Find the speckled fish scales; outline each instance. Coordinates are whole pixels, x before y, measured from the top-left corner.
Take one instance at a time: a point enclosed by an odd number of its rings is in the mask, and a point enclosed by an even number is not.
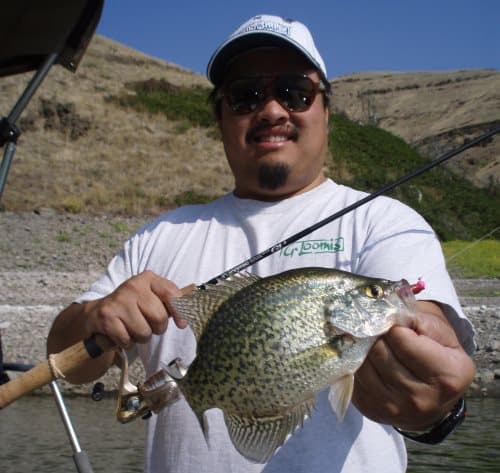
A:
[[[365,277],[327,268],[301,268],[263,278],[243,273],[173,301],[175,309],[191,326],[197,339],[197,355],[184,378],[179,381],[180,389],[204,428],[203,413],[208,409],[216,407],[222,409],[230,437],[237,450],[249,460],[265,463],[311,412],[317,393],[330,385],[330,404],[341,420],[351,399],[354,375],[376,338],[396,324],[411,326],[414,298],[407,281],[393,282]]]

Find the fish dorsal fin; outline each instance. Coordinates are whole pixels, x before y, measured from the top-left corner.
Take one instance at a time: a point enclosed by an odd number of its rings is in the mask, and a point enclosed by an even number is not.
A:
[[[351,373],[342,377],[337,380],[331,385],[328,398],[331,406],[340,422],[342,421],[349,406],[352,397],[354,385],[354,377]]]
[[[252,284],[261,278],[248,273],[238,273],[225,280],[218,280],[216,284],[206,284],[203,289],[196,289],[193,293],[171,300],[172,305],[181,318],[188,322],[194,333],[198,342],[210,319],[223,303],[243,288]]]
[[[224,412],[224,416],[228,431],[233,444],[240,454],[249,460],[258,463],[265,463],[272,457],[275,452],[298,427],[302,427],[305,420],[309,417],[314,406],[314,398],[300,405],[290,412],[282,416],[278,416],[254,418],[255,417],[248,418]]]
[[[245,271],[241,271],[243,272],[236,273],[225,279],[218,279],[215,286],[228,285],[233,288],[236,292],[241,289],[252,284],[262,278],[258,276]]]

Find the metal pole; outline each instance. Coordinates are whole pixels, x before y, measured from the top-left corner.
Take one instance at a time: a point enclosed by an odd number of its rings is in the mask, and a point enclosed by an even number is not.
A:
[[[4,190],[13,156],[15,152],[16,148],[16,143],[12,141],[13,142],[8,142],[6,147],[2,161],[0,167],[0,197],[1,199]]]
[[[58,384],[56,380],[49,383],[53,394],[62,420],[73,450],[73,458],[76,468],[79,473],[93,473],[93,470],[86,452],[81,449],[78,439],[67,410]]]
[[[1,199],[6,183],[9,170],[16,148],[16,142],[19,135],[19,132],[15,126],[17,120],[24,109],[27,105],[49,71],[52,66],[56,61],[58,57],[58,53],[51,53],[47,58],[28,84],[25,90],[15,105],[6,119],[2,120],[2,123],[5,128],[4,132],[6,136],[0,136],[0,146],[7,142],[7,146],[5,150],[0,169],[0,199]]]
[[[8,117],[8,121],[11,123],[15,123],[24,109],[28,104],[34,94],[43,81],[45,77],[58,58],[58,53],[50,53],[44,62],[35,74],[28,84],[24,92],[18,100]]]

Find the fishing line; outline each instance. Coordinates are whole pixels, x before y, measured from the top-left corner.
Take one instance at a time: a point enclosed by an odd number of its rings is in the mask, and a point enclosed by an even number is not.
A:
[[[459,255],[469,250],[480,242],[493,234],[499,230],[500,230],[500,225],[494,229],[488,232],[476,240],[475,240],[456,252],[448,258],[445,257],[447,267],[452,260],[453,260]],[[438,264],[430,268],[429,272],[427,273],[427,277],[434,272],[434,270],[440,265]],[[422,275],[419,279],[423,279]]]
[[[251,257],[245,261],[224,272],[198,287],[202,287],[206,284],[216,284],[218,280],[223,280],[249,267],[274,253],[308,235],[318,229],[354,210],[381,195],[393,190],[408,181],[417,177],[431,169],[470,148],[475,146],[500,132],[500,126],[480,136],[456,149],[449,152],[431,161],[423,166],[374,192],[339,211],[287,238],[267,249]]]
[[[485,239],[493,234],[499,230],[500,230],[500,226],[498,226],[478,239],[472,242],[465,247],[458,251],[450,257],[445,259],[447,263],[448,263],[453,260],[459,255],[465,252],[465,251],[469,251],[470,249],[481,241]]]

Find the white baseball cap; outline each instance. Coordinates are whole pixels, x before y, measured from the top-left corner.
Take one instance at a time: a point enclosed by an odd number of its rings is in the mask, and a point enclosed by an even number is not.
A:
[[[213,54],[207,66],[207,78],[215,85],[220,85],[223,81],[224,75],[228,62],[237,55],[251,49],[270,46],[291,46],[306,57],[322,75],[322,79],[327,80],[327,74],[325,64],[314,43],[311,33],[305,25],[297,21],[273,15],[259,15],[253,17],[240,26]]]

